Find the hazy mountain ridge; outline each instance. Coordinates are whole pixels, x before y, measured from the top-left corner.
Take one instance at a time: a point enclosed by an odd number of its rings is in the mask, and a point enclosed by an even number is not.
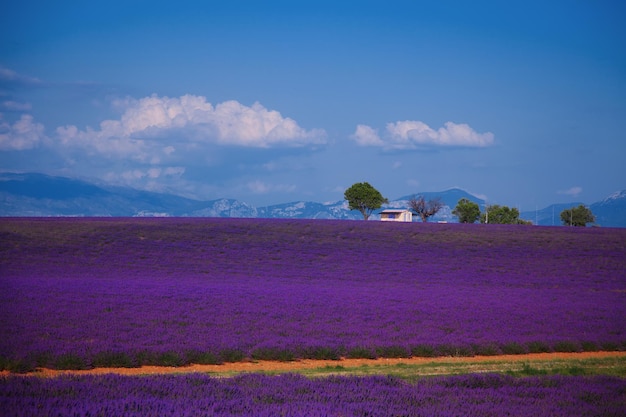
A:
[[[0,173],[0,216],[136,216],[140,217],[171,216],[195,217],[290,218],[362,220],[360,212],[349,210],[346,200],[324,203],[305,201],[298,201],[262,207],[257,207],[242,201],[231,199],[200,201],[169,194],[163,194],[123,187],[102,186],[79,180],[62,177],[54,177],[36,173],[15,174],[11,173]],[[383,208],[407,208],[409,199],[415,195],[421,195],[427,199],[440,198],[445,205],[430,221],[456,222],[457,218],[451,213],[460,198],[466,198],[477,203],[484,209],[485,201],[460,189],[452,189],[440,192],[427,192],[408,195],[391,201]],[[626,227],[626,189],[612,194],[603,200],[589,205],[597,219],[596,223],[602,226]],[[540,225],[560,225],[560,211],[582,203],[555,204],[539,210],[522,212],[520,217]],[[373,214],[372,219],[379,218],[378,210]]]

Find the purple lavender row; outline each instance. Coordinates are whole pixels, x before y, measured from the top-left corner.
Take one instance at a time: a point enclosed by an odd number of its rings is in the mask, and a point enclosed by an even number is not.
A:
[[[455,376],[424,379],[412,384],[392,377],[333,377],[310,379],[295,375],[267,376],[250,374],[233,378],[219,379],[198,375],[128,377],[114,375],[46,378],[26,377],[10,377],[0,379],[0,407],[6,417],[71,415],[75,417],[101,415],[147,416],[164,415],[180,417],[202,415],[221,416],[326,416],[330,415],[353,416],[449,416],[458,415],[481,416],[622,416],[626,414],[626,380],[615,377],[575,377],[559,376],[518,378],[493,374]]]
[[[395,224],[374,222],[236,219],[1,219],[0,266],[0,322],[0,366],[76,368],[222,362],[247,358],[274,359],[397,356],[467,355],[550,351],[617,350],[626,349],[626,230],[481,225]]]

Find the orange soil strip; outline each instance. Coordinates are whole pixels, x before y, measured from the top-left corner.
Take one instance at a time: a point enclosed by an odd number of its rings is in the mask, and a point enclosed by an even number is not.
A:
[[[269,371],[278,372],[288,372],[309,369],[332,367],[354,368],[362,366],[379,366],[403,364],[410,365],[422,365],[436,363],[452,364],[502,362],[527,362],[532,361],[577,360],[599,358],[609,358],[626,357],[626,352],[584,352],[580,353],[550,353],[464,357],[434,357],[428,358],[422,357],[400,358],[358,359],[324,360],[314,360],[306,359],[289,362],[267,361],[255,361],[228,363],[220,365],[192,365],[180,367],[150,366],[144,366],[136,368],[98,368],[86,370],[64,370],[42,369],[23,375],[53,377],[66,374],[79,375],[100,375],[104,374],[137,375],[163,374],[202,373],[244,373]],[[2,371],[0,376],[10,375],[8,371]]]

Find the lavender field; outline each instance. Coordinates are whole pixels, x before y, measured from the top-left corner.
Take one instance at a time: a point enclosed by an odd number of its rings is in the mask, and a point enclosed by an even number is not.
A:
[[[0,380],[0,406],[7,417],[46,416],[173,416],[178,417],[205,416],[370,416],[476,416],[489,417],[512,416],[545,416],[556,417],[585,416],[622,417],[626,411],[626,380],[608,376],[586,377],[557,376],[520,378],[494,374],[451,376],[420,380],[413,384],[391,377],[332,377],[313,379],[295,375],[266,376],[253,374],[223,379],[200,375],[127,377],[109,374],[104,376],[68,376],[51,379],[14,376]]]
[[[626,229],[443,224],[395,224],[379,222],[245,219],[4,219],[0,220],[0,368],[19,372],[41,366],[62,369],[80,369],[103,366],[177,365],[258,359],[290,360],[295,358],[394,357],[626,349]]]

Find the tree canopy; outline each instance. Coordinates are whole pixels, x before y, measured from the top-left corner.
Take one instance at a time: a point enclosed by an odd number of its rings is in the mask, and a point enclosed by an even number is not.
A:
[[[473,202],[466,198],[463,198],[458,201],[457,205],[452,212],[452,214],[458,217],[460,223],[475,223],[479,219],[480,213],[480,208],[477,203]]]
[[[590,209],[581,204],[577,207],[572,208],[563,210],[560,214],[560,217],[563,224],[567,226],[578,226],[583,227],[590,223],[595,223],[595,217]]]
[[[419,196],[417,199],[414,195],[409,201],[409,208],[417,215],[422,219],[422,222],[427,222],[428,218],[436,214],[444,205],[440,198],[437,198],[426,201],[423,196]]]
[[[481,215],[481,223],[498,224],[521,224],[526,222],[518,218],[520,214],[518,208],[510,208],[507,206],[493,205],[489,205],[486,209]]]
[[[388,203],[388,200],[382,196],[380,192],[367,182],[360,183],[356,183],[346,190],[343,197],[348,201],[350,210],[359,210],[365,219],[367,221],[373,211],[381,207],[383,203]]]

